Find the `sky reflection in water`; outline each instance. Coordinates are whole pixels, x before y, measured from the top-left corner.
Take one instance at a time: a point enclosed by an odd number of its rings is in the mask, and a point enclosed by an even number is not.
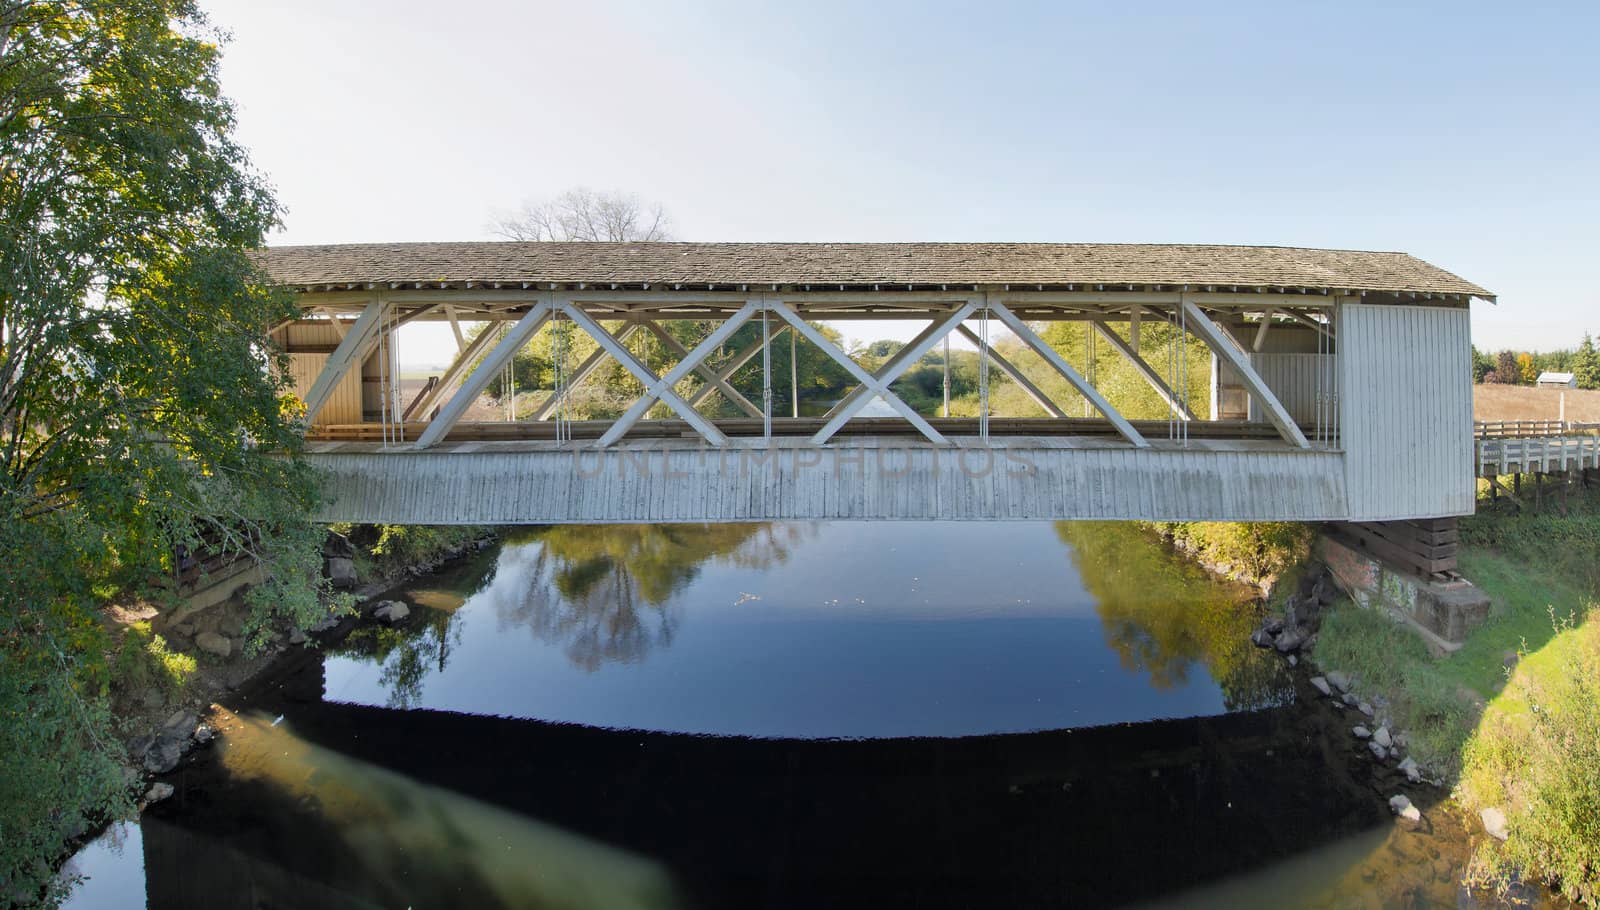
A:
[[[1239,590],[1216,584],[1129,525],[1021,523],[957,524],[828,523],[689,526],[579,526],[531,530],[508,541],[493,559],[397,593],[419,608],[407,628],[361,628],[326,661],[326,698],[333,701],[521,717],[607,727],[770,737],[958,736],[1209,715],[1279,703],[1287,690],[1273,663],[1247,645],[1253,616]]]

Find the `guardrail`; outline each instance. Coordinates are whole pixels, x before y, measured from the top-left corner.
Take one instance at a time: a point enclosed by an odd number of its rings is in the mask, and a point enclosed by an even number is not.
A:
[[[1600,423],[1592,423],[1556,420],[1515,420],[1511,421],[1474,421],[1474,438],[1483,439],[1539,438],[1546,437],[1577,436],[1600,433]]]
[[[1478,476],[1483,477],[1524,473],[1546,473],[1600,468],[1600,435],[1569,435],[1556,437],[1506,438],[1480,438],[1477,443]]]

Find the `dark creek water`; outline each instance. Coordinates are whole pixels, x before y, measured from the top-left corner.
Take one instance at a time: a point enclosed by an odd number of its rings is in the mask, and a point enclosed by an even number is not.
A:
[[[1460,865],[1449,829],[1399,834],[1337,711],[1302,699],[1305,681],[1247,642],[1258,615],[1246,591],[1214,582],[1126,524],[845,524],[612,527],[531,529],[472,560],[395,592],[415,613],[397,629],[365,623],[325,650],[288,654],[259,682],[223,705],[222,739],[171,776],[178,793],[85,849],[70,869],[87,876],[67,906],[174,908],[952,906],[1103,906],[1136,903],[1231,906],[1455,906]]]

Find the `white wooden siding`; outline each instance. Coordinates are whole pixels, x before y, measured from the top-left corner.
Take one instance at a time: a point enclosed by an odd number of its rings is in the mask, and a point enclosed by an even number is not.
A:
[[[1331,403],[1334,387],[1334,358],[1330,355],[1311,353],[1260,353],[1251,355],[1251,364],[1297,423],[1310,428],[1316,424],[1318,417],[1318,390],[1327,396],[1326,401]],[[1262,421],[1266,419],[1258,404],[1252,399],[1249,406],[1248,417],[1251,421]],[[1324,419],[1332,423],[1333,414],[1325,414]]]
[[[1473,456],[1469,313],[1466,308],[1345,304],[1340,313],[1342,445],[1346,452],[1346,481],[1352,520],[1380,520],[1464,515],[1473,512],[1475,493]]]
[[[959,448],[938,449],[895,441],[856,438],[847,446],[817,448],[780,447],[769,461],[764,450],[737,446],[717,451],[682,442],[628,443],[614,449],[531,450],[514,444],[468,443],[442,450],[377,452],[368,444],[324,444],[308,458],[327,473],[328,503],[316,520],[426,524],[680,522],[812,519],[899,520],[1004,520],[1009,519],[1330,520],[1347,515],[1342,456],[1336,452],[1291,450],[1276,442],[1192,442],[1188,449],[1158,441],[1152,449],[1040,439],[996,440],[995,450],[964,441]]]

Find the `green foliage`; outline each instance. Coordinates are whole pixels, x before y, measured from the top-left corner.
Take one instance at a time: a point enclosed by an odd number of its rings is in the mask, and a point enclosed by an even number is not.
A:
[[[1209,565],[1230,565],[1243,578],[1256,582],[1279,575],[1308,558],[1315,531],[1311,525],[1294,522],[1166,522],[1153,525],[1175,544]]]
[[[484,529],[473,526],[376,525],[370,528],[366,534],[356,534],[355,540],[371,539],[367,549],[373,559],[369,567],[379,575],[391,575],[402,571],[409,566],[435,562],[485,533]]]
[[[1500,807],[1507,815],[1509,838],[1504,844],[1492,840],[1482,844],[1476,863],[1481,879],[1502,883],[1515,873],[1540,876],[1574,902],[1600,906],[1600,757],[1600,622],[1592,618],[1576,629],[1570,620],[1556,620],[1554,637],[1543,648],[1525,655],[1504,692],[1491,703],[1466,749],[1460,795],[1470,808]]]
[[[170,650],[164,637],[153,633],[149,622],[133,623],[125,629],[123,639],[111,663],[111,683],[114,688],[127,692],[136,692],[155,687],[170,697],[179,695],[198,667],[194,656]]]
[[[1495,361],[1486,353],[1472,346],[1472,366],[1474,383],[1483,383],[1488,374],[1495,369]]]
[[[266,344],[265,329],[297,312],[291,298],[267,289],[247,256],[278,218],[277,204],[232,137],[233,109],[217,85],[218,39],[191,0],[0,0],[0,279],[0,591],[0,703],[6,771],[0,819],[0,882],[31,891],[42,863],[59,850],[64,820],[126,811],[105,704],[105,642],[82,632],[93,594],[139,587],[171,575],[174,550],[251,554],[272,564],[273,580],[256,591],[261,617],[273,610],[300,620],[317,612],[312,567],[320,535],[303,519],[316,494],[313,475],[300,459],[285,359]]]
[[[1597,352],[1592,336],[1586,332],[1579,347],[1572,358],[1572,370],[1579,388],[1586,389],[1600,389],[1600,352]]]

